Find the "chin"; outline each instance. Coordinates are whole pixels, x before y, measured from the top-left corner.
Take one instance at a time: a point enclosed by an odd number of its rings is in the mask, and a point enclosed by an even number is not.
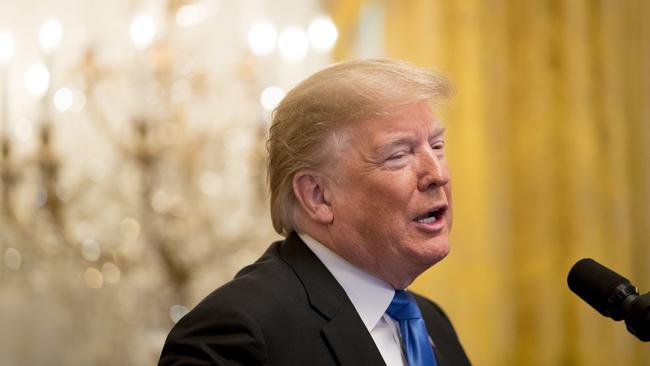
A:
[[[434,242],[427,245],[426,255],[424,255],[426,263],[430,266],[434,265],[443,259],[449,254],[450,250],[450,245],[448,240],[441,241],[436,239]]]

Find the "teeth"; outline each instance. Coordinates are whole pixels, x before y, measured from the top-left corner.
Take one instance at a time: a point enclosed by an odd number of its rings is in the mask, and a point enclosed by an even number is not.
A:
[[[435,216],[431,216],[431,217],[424,218],[420,218],[417,220],[419,223],[428,224],[434,223],[437,219]]]
[[[417,223],[427,224],[431,224],[437,221],[441,214],[441,210],[440,209],[436,209],[436,210],[428,212],[429,213],[420,216],[416,218]]]

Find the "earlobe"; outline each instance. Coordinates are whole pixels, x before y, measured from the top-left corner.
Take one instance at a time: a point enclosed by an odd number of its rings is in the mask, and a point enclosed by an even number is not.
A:
[[[333,213],[330,202],[324,186],[322,177],[312,172],[298,172],[293,179],[293,190],[302,211],[309,219],[320,224],[328,224],[332,222],[333,218]]]

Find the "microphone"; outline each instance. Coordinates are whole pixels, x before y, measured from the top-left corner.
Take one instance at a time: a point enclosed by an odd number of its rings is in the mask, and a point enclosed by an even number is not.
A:
[[[637,288],[627,279],[608,268],[589,258],[585,258],[574,264],[569,273],[567,280],[569,288],[576,294],[605,317],[609,317],[616,321],[624,320],[628,330],[642,341],[646,342],[650,341],[650,292],[640,296]]]

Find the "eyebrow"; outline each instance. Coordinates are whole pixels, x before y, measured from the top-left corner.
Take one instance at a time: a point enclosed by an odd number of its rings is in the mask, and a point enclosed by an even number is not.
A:
[[[374,150],[380,153],[386,150],[396,146],[405,145],[412,145],[414,140],[412,136],[398,135],[396,137],[390,140],[385,144]],[[429,139],[441,136],[446,132],[446,127],[441,126],[435,130],[428,138]]]

